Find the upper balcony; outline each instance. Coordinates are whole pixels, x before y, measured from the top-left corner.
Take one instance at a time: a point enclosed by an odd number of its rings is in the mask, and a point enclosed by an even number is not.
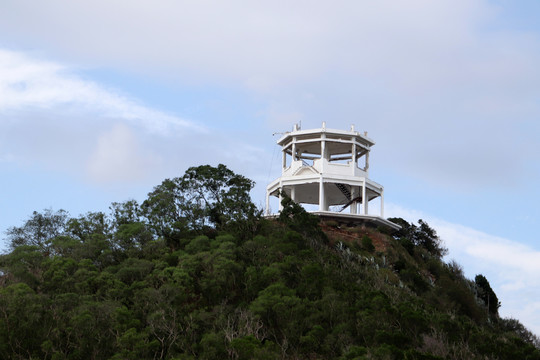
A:
[[[291,165],[283,169],[282,176],[286,177],[291,176],[303,176],[312,174],[317,175],[323,174],[328,175],[360,177],[368,177],[368,172],[360,168],[350,160],[343,163],[334,162],[330,162],[325,159],[319,158],[320,159],[315,159],[309,162],[304,160],[298,160],[292,161]]]
[[[278,140],[278,144],[282,147],[282,176],[314,176],[318,174],[353,177],[368,177],[369,161],[369,152],[374,142],[368,138],[366,132],[362,135],[351,127],[350,131],[326,129],[324,122],[321,129],[301,130],[296,125],[292,132],[287,133]]]

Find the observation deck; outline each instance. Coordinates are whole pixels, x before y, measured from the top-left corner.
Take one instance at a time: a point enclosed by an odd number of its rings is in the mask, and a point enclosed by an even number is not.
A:
[[[296,124],[291,132],[286,133],[276,142],[282,149],[282,175],[267,186],[266,199],[266,215],[271,216],[270,203],[270,197],[277,197],[279,201],[279,210],[283,209],[281,203],[283,193],[299,204],[315,206],[317,210],[309,211],[322,217],[342,218],[348,221],[373,222],[396,230],[400,227],[384,218],[384,190],[383,186],[369,179],[369,153],[375,142],[367,136],[367,133],[359,134],[352,125],[350,131],[327,129],[324,121],[320,129],[301,130]],[[369,202],[379,198],[380,202],[378,214],[369,214]],[[344,212],[348,207],[348,213]]]

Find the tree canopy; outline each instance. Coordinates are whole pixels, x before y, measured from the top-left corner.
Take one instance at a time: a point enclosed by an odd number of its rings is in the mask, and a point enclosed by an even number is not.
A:
[[[156,186],[143,203],[141,208],[151,227],[157,236],[168,236],[170,231],[180,231],[184,229],[200,230],[210,226],[218,230],[244,225],[259,216],[258,212],[250,197],[250,192],[255,183],[241,175],[236,174],[222,164],[215,167],[207,165],[189,168],[182,177],[164,180],[161,185]]]
[[[285,199],[283,212],[278,220],[262,219],[248,196],[254,183],[221,165],[215,168],[208,165],[189,169],[182,177],[164,181],[152,190],[142,205],[133,200],[111,204],[110,213],[90,212],[73,218],[63,210],[34,212],[25,223],[7,231],[10,250],[0,256],[0,359],[235,359],[540,359],[537,337],[515,319],[502,319],[497,315],[498,301],[486,278],[480,275],[473,281],[466,279],[459,265],[441,261],[441,245],[435,232],[422,221],[418,227],[403,220],[404,232],[394,238],[374,229],[323,223],[289,199]]]

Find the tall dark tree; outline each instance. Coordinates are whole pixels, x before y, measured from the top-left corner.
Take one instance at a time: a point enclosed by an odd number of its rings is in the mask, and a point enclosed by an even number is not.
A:
[[[486,277],[480,274],[475,276],[475,282],[478,293],[478,296],[481,298],[488,309],[489,313],[494,315],[498,315],[498,310],[501,305],[495,293],[492,289]]]

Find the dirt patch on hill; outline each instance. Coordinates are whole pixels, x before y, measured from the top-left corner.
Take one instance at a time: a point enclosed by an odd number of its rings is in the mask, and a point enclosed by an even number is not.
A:
[[[370,238],[377,252],[386,252],[390,245],[391,240],[388,235],[383,234],[374,229],[360,225],[355,227],[344,227],[331,223],[322,222],[321,227],[328,237],[331,245],[333,245],[340,241],[351,245],[355,243],[361,246],[361,240],[364,235]]]

